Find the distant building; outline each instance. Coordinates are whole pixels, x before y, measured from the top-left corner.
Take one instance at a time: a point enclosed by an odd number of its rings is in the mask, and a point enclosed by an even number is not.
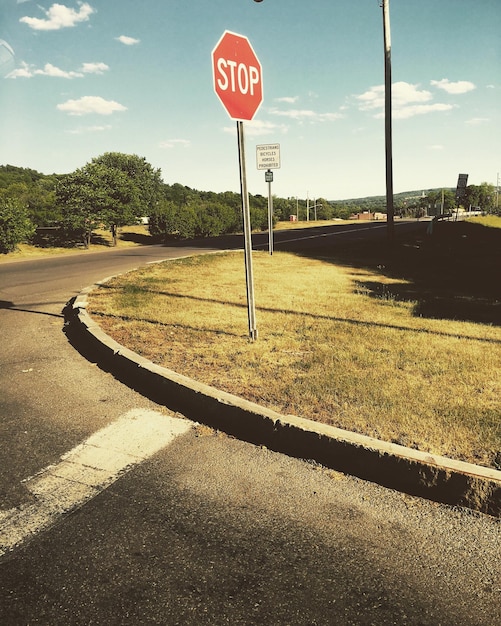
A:
[[[360,220],[371,221],[386,220],[388,216],[384,213],[380,212],[375,212],[365,211],[360,213],[354,214],[350,216],[350,219],[355,219]]]

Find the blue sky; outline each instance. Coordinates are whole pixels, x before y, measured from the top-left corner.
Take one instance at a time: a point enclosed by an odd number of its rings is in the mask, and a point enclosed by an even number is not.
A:
[[[253,121],[244,123],[249,192],[268,194],[263,172],[256,168],[256,144],[280,143],[282,167],[274,171],[273,194],[284,197],[325,197],[329,200],[385,194],[384,119],[384,69],[382,13],[378,0],[198,0],[37,0],[0,0],[0,162],[52,173],[69,173],[108,150],[137,154],[162,170],[163,181],[211,191],[240,190],[236,122],[231,120],[214,92],[211,53],[225,29],[248,37],[263,67],[264,100]],[[501,2],[497,0],[391,0],[394,192],[455,186],[458,173],[469,173],[469,184],[496,183],[501,169]]]

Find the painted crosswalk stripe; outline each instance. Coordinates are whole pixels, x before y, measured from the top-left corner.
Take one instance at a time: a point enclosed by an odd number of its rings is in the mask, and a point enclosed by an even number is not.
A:
[[[81,506],[112,484],[123,474],[152,456],[191,428],[193,423],[187,420],[168,416],[152,410],[135,409],[122,416],[116,421],[91,436],[85,441],[61,457],[60,462],[50,466],[24,481],[24,486],[34,495],[34,501],[6,511],[0,511],[0,556],[12,550],[21,543],[53,525],[61,515]]]

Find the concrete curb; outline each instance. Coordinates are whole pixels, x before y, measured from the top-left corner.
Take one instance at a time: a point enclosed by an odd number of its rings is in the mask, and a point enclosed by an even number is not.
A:
[[[87,296],[94,289],[106,282],[108,278],[82,291],[67,308],[67,333],[86,356],[144,395],[197,422],[201,422],[241,439],[291,456],[315,461],[335,470],[377,483],[386,487],[446,504],[464,507],[501,518],[501,471],[495,470],[426,453],[322,424],[296,416],[285,416],[157,365],[117,343],[103,331],[87,312]]]

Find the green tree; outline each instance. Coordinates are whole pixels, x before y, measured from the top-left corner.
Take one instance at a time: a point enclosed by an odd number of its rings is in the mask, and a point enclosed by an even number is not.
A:
[[[62,224],[69,237],[75,236],[81,239],[87,248],[90,244],[92,231],[100,226],[104,218],[100,204],[97,199],[100,189],[98,180],[93,175],[87,166],[77,170],[71,174],[63,177],[58,183],[56,190],[56,201],[61,210],[62,216]]]
[[[26,241],[33,235],[35,228],[29,218],[27,208],[16,200],[8,199],[0,199],[0,253],[5,254],[14,251],[19,243]]]
[[[197,214],[196,235],[204,237],[216,236],[233,232],[238,229],[239,225],[238,215],[232,207],[218,202],[205,202],[198,206],[196,213]]]
[[[163,183],[160,169],[155,169],[148,163],[144,157],[116,152],[108,152],[92,160],[91,164],[104,166],[108,168],[122,172],[127,177],[134,187],[137,193],[135,200],[135,211],[138,218],[148,216],[150,212],[158,203],[162,197],[162,193]]]
[[[56,177],[50,176],[39,180],[30,187],[27,197],[27,206],[32,222],[38,226],[51,226],[60,222],[62,215],[56,203],[56,197],[55,190],[57,183]]]
[[[197,225],[197,216],[193,207],[186,206],[180,207],[174,202],[163,199],[150,214],[149,219],[149,231],[152,236],[157,237],[162,237],[165,242],[171,239],[187,239],[195,236]]]
[[[116,245],[118,227],[138,223],[141,217],[149,214],[158,204],[161,197],[162,183],[159,170],[155,170],[141,157],[119,153],[107,153],[94,159],[83,167],[59,181],[56,191],[56,198],[62,212],[63,222],[70,232],[80,233],[87,248],[93,230],[103,224],[110,228],[113,239],[113,245]]]
[[[296,215],[296,204],[295,199],[290,198],[286,199],[274,196],[273,199],[273,209],[274,217],[279,221],[289,221],[291,215]]]
[[[496,195],[496,191],[494,185],[484,182],[479,185],[469,185],[466,189],[466,196],[464,200],[464,206],[468,209],[471,207],[478,207],[483,211],[489,213],[495,211]]]
[[[324,198],[318,198],[316,201],[317,206],[317,210],[316,212],[318,220],[329,220],[333,218],[334,213],[333,208],[329,202]]]
[[[163,194],[164,198],[180,207],[186,206],[192,202],[197,196],[197,192],[188,187],[182,185],[178,183],[171,185],[164,185]]]
[[[441,190],[437,189],[438,190],[429,191],[426,197],[420,199],[421,206],[426,210],[428,215],[439,215],[442,213],[451,213],[455,208],[456,204],[455,193],[449,189],[445,189]],[[442,199],[443,201],[443,208],[442,205]]]
[[[110,228],[113,238],[113,246],[117,243],[117,227],[138,223],[143,216],[148,216],[161,200],[163,183],[159,169],[155,169],[142,157],[115,152],[108,152],[92,160],[89,166],[104,168],[102,172],[103,182],[115,180],[119,187],[114,190],[111,186],[107,186],[108,205],[104,210],[105,219],[103,220]],[[104,175],[105,169],[109,173]]]

